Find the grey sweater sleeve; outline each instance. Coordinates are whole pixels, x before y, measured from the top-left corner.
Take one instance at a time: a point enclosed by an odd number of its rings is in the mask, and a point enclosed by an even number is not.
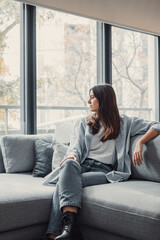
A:
[[[130,136],[133,136],[139,134],[144,134],[151,129],[154,129],[158,131],[159,133],[160,131],[160,123],[158,122],[154,122],[153,120],[153,122],[142,119],[135,117],[134,118],[130,118],[131,129]]]
[[[76,123],[73,131],[70,138],[70,145],[68,150],[64,158],[65,158],[70,155],[74,154],[79,162],[80,162],[85,146],[85,131],[86,123],[85,118],[81,118],[83,119],[79,119]]]

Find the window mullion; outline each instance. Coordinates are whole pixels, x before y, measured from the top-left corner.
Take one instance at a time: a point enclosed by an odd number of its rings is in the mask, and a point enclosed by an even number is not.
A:
[[[99,84],[105,82],[104,79],[104,23],[97,21],[97,83]]]
[[[105,52],[104,59],[104,68],[105,82],[111,84],[112,84],[112,42],[111,29],[111,25],[107,24],[104,24],[104,54]]]
[[[25,36],[26,42],[26,46],[25,59],[26,57],[25,64],[25,84],[26,82],[25,91],[25,96],[26,100],[25,104],[26,108],[26,133],[29,134],[36,134],[36,7],[28,5],[26,5],[26,28],[25,26],[26,32],[26,38]]]

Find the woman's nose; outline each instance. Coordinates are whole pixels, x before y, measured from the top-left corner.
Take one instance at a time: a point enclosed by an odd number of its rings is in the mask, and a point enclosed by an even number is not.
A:
[[[88,103],[89,105],[91,102],[89,98]]]

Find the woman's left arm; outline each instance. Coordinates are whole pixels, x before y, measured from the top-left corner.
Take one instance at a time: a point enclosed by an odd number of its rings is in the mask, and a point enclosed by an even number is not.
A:
[[[159,132],[158,131],[154,129],[150,129],[148,132],[143,135],[143,137],[142,137],[137,141],[134,152],[133,157],[133,162],[134,166],[138,165],[139,166],[142,164],[143,158],[142,156],[143,144],[149,141],[154,138],[158,135],[159,135]]]

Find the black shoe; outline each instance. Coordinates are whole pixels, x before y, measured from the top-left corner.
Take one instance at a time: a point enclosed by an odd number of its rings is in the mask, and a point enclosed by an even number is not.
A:
[[[61,230],[62,228],[61,233],[62,234],[58,236],[54,239],[57,240],[82,240],[82,238],[78,238],[82,236],[81,235],[79,229],[77,225],[77,214],[73,212],[67,212],[69,211],[65,212],[64,211],[63,216],[60,224]]]

